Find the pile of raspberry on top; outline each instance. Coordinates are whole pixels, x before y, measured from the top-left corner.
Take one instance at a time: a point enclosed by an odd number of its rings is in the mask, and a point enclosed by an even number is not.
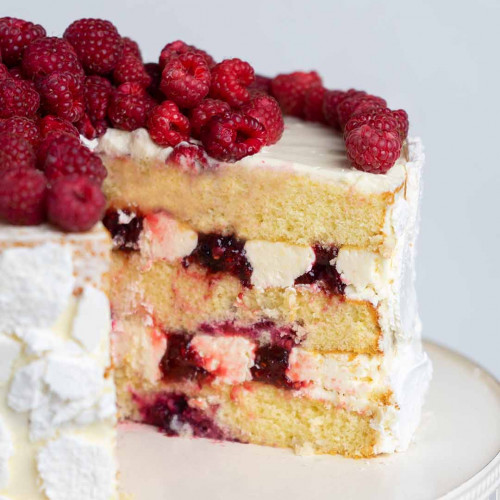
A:
[[[255,74],[251,64],[236,58],[217,62],[204,51],[181,41],[170,42],[162,49],[158,63],[144,63],[137,42],[122,36],[111,22],[98,19],[81,19],[72,23],[61,37],[48,37],[42,26],[16,18],[0,17],[0,219],[13,224],[33,225],[48,221],[66,231],[86,231],[102,218],[106,203],[101,187],[106,171],[100,157],[85,147],[79,138],[95,139],[104,134],[108,127],[129,131],[145,127],[156,144],[175,148],[167,161],[172,162],[195,158],[198,168],[210,168],[217,163],[206,161],[207,155],[220,162],[234,162],[278,141],[284,130],[283,114],[327,125],[344,134],[347,155],[354,168],[374,173],[386,173],[397,159],[408,130],[408,117],[404,110],[389,110],[384,99],[356,90],[327,90],[316,72],[296,72],[269,78]]]

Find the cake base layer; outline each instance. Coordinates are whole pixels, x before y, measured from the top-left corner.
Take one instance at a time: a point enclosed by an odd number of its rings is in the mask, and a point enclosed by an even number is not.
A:
[[[154,425],[169,435],[183,435],[223,439],[279,447],[287,447],[303,453],[338,454],[353,457],[369,457],[374,455],[378,432],[370,426],[370,417],[351,412],[317,400],[295,397],[288,391],[260,383],[252,382],[237,386],[207,385],[200,388],[190,383],[182,384],[168,384],[162,387],[162,392],[150,393],[132,392],[122,396],[120,409],[122,418]]]

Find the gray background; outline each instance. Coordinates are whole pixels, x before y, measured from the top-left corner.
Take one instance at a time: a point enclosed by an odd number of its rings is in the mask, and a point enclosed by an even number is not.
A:
[[[500,97],[499,61],[500,39],[500,0],[410,1],[393,0],[384,2],[309,0],[196,1],[180,0],[87,0],[83,1],[1,0],[0,15],[18,16],[43,24],[49,33],[60,35],[70,22],[80,17],[103,17],[112,20],[123,35],[131,36],[139,42],[146,60],[156,60],[164,44],[179,38],[201,47],[218,59],[237,56],[252,63],[258,72],[271,75],[298,69],[318,69],[327,87],[336,88],[356,87],[387,98],[390,107],[407,109],[411,122],[411,134],[423,137],[427,156],[418,267],[418,289],[425,336],[456,349],[477,361],[499,377],[500,325],[500,266],[497,258],[500,250],[500,231],[498,201],[500,194]]]

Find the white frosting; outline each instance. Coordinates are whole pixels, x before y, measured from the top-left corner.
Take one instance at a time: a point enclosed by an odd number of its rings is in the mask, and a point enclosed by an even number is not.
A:
[[[104,338],[109,338],[110,320],[110,307],[108,298],[103,292],[91,286],[86,286],[83,291],[78,304],[78,309],[73,321],[72,333],[72,337],[78,341],[88,352],[94,352],[101,344]]]
[[[20,354],[21,348],[21,344],[13,339],[9,337],[4,334],[0,333],[0,386],[2,385],[10,379],[12,367],[14,362]]]
[[[245,243],[245,249],[246,255],[253,269],[251,277],[251,283],[256,286],[264,288],[269,287],[288,287],[293,286],[295,279],[310,270],[315,260],[315,255],[312,247],[304,246],[292,245],[280,242],[271,242],[260,240],[250,240]]]
[[[150,214],[144,219],[143,226],[139,242],[141,254],[147,261],[151,262],[157,260],[175,261],[189,255],[195,248],[198,242],[198,234],[174,219],[164,212],[160,212]]]
[[[342,136],[326,126],[290,117],[285,117],[285,130],[279,142],[271,146],[263,148],[258,154],[246,157],[234,164],[226,164],[230,168],[262,168],[289,169],[296,173],[313,177],[322,181],[333,182],[350,186],[367,193],[379,193],[393,191],[404,183],[405,177],[404,159],[400,159],[386,174],[374,174],[357,170],[350,166],[347,159]],[[145,129],[139,129],[133,132],[128,132],[109,128],[99,141],[96,151],[112,156],[133,156],[139,161],[155,159],[163,163],[173,148],[162,148],[153,143]]]
[[[250,369],[254,364],[255,351],[256,347],[255,343],[243,337],[232,336],[225,336],[215,337],[207,335],[196,335],[191,342],[190,347],[201,357],[202,367],[215,376],[218,381],[229,384],[238,384],[252,379]]]
[[[115,471],[114,458],[107,448],[97,444],[88,442],[77,437],[66,436],[49,443],[40,450],[37,459],[37,465],[43,484],[43,489],[49,500],[103,500],[109,500],[115,488]]]
[[[0,488],[4,488],[8,484],[9,478],[9,461],[14,451],[14,446],[12,440],[11,435],[6,425],[3,421],[0,414]]]
[[[82,234],[63,234],[45,226],[18,229],[18,233],[0,224],[0,299],[1,303],[0,346],[0,474],[4,479],[6,470],[3,452],[9,449],[5,442],[3,429],[8,428],[15,447],[10,454],[8,481],[0,485],[0,494],[7,493],[16,498],[86,498],[113,498],[116,469],[114,459],[116,408],[113,378],[108,375],[110,318],[108,300],[104,294],[93,286],[102,286],[109,262],[109,239],[100,224],[94,231]],[[85,459],[99,460],[71,469],[71,459],[79,454],[77,447],[59,463],[55,455],[45,455],[37,465],[45,482],[46,496],[40,491],[40,480],[32,463],[39,450],[51,450],[56,438],[64,442],[74,433],[84,446],[101,449],[108,457],[105,466],[97,451],[85,455]],[[93,484],[94,492],[88,493],[87,482]]]
[[[66,306],[74,286],[74,282],[71,250],[52,243],[48,243],[35,248],[10,248],[0,254],[0,274],[2,278],[0,282],[0,332],[11,332],[28,327],[48,327],[52,325],[63,311]]]

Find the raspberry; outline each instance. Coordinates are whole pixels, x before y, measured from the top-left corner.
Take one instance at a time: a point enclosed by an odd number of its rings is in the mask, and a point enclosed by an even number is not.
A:
[[[62,229],[69,232],[81,232],[89,230],[103,217],[106,205],[106,201],[105,197],[97,183],[87,177],[75,175],[57,179],[50,188],[47,198],[47,214],[50,221]]]
[[[20,135],[14,135],[9,132],[0,133],[0,173],[13,169],[30,169],[35,168],[36,160],[36,156],[33,147],[25,138]]]
[[[15,116],[0,122],[0,134],[5,132],[9,134],[24,138],[24,139],[30,143],[32,147],[37,147],[41,139],[39,128],[35,122],[28,118]]]
[[[373,173],[380,174],[386,173],[394,164],[400,155],[401,147],[401,141],[397,132],[393,131],[384,131],[376,129],[369,124],[365,124],[349,132],[345,140],[348,158],[354,167],[360,170]]]
[[[155,103],[151,97],[150,98],[140,84],[134,83],[126,83],[121,85],[112,93],[108,109],[108,116],[113,126],[120,129],[130,131],[145,126],[149,114]]]
[[[46,30],[40,25],[34,24],[30,22],[19,19],[8,17],[0,18],[0,50],[2,57],[3,63],[9,67],[18,64],[21,60],[24,49],[35,40],[46,36]]]
[[[210,156],[218,160],[228,162],[235,162],[246,156],[256,154],[266,142],[266,132],[262,124],[252,117],[236,112],[229,112],[222,115],[213,117],[202,129],[201,138],[203,145]]]
[[[405,110],[400,109],[392,111],[392,115],[394,116],[398,123],[398,131],[402,140],[406,139],[408,134],[409,124],[408,116]]]
[[[40,103],[40,96],[28,83],[21,80],[8,79],[0,80],[0,118],[9,118],[13,116],[17,116],[30,117],[34,115],[39,107]]]
[[[98,137],[97,132],[95,128],[88,115],[84,114],[82,118],[77,122],[75,122],[75,126],[79,132],[79,134],[90,140],[94,139]]]
[[[96,75],[94,76],[90,76],[85,79],[84,91],[86,112],[93,123],[106,119],[108,105],[113,88],[110,82],[105,78]]]
[[[55,71],[46,77],[42,78],[37,85],[41,97],[42,107],[46,113],[55,115],[63,119],[71,122],[75,122],[81,119],[84,113],[85,107],[84,103],[83,80],[80,76],[76,76],[72,73]]]
[[[15,66],[11,68],[10,67],[9,71],[11,78],[23,80],[24,78],[24,74],[23,74],[21,66]]]
[[[190,114],[191,130],[191,134],[193,137],[198,139],[200,136],[202,127],[214,116],[223,114],[231,110],[230,106],[227,102],[214,99],[208,98],[204,100],[197,106],[191,110]]]
[[[63,36],[74,48],[85,70],[89,73],[105,75],[113,71],[122,53],[122,40],[115,26],[109,21],[98,19],[80,19],[72,23],[66,30]]]
[[[130,55],[134,56],[142,61],[142,55],[139,47],[137,42],[133,40],[128,37],[122,37],[122,52],[121,57]]]
[[[0,81],[3,80],[12,78],[12,76],[9,71],[7,67],[3,64],[0,63]]]
[[[145,88],[149,86],[151,82],[151,78],[147,72],[141,60],[134,55],[125,55],[120,58],[117,63],[113,72],[113,80],[118,85],[128,82],[134,82],[139,84]]]
[[[338,104],[337,109],[338,121],[341,128],[343,129],[350,117],[356,112],[367,111],[374,108],[386,107],[386,101],[379,97],[367,94],[355,94],[345,98]]]
[[[198,173],[211,167],[211,166],[215,167],[215,162],[210,162],[210,161],[205,151],[199,146],[183,142],[174,147],[173,151],[171,152],[166,161],[167,164],[173,164],[178,168],[187,173]]]
[[[315,71],[310,72],[296,72],[289,74],[282,74],[275,77],[271,82],[271,93],[276,98],[282,109],[284,114],[300,117],[304,116],[304,102],[306,91],[311,87],[317,85],[321,85],[321,79]]]
[[[99,156],[84,146],[79,139],[67,134],[61,134],[61,135],[45,139],[43,143],[48,143],[48,147],[44,147],[45,155],[45,160],[41,166],[48,180],[52,182],[61,177],[76,174],[85,176],[100,184],[101,184],[107,174],[106,170]]]
[[[340,129],[338,121],[337,107],[340,102],[345,98],[346,92],[338,90],[327,90],[324,95],[323,102],[323,114],[325,118],[326,123],[333,127],[333,128]]]
[[[266,139],[265,144],[270,145],[279,141],[284,129],[284,123],[282,113],[278,103],[274,98],[266,94],[258,94],[242,107],[241,111],[245,114],[252,117],[264,126],[266,133]]]
[[[323,102],[326,90],[322,85],[316,85],[309,88],[306,92],[304,98],[304,118],[309,121],[317,122],[322,123],[326,123],[325,117],[323,113]]]
[[[211,97],[223,100],[227,102],[233,107],[238,107],[250,100],[250,93],[247,87],[253,82],[255,78],[254,71],[251,65],[239,59],[235,58],[225,60],[215,66],[212,70],[212,79],[210,93]]]
[[[181,113],[177,105],[171,101],[165,101],[153,109],[148,120],[148,129],[151,137],[154,142],[162,146],[174,146],[183,141],[189,139],[190,127],[188,118]]]
[[[56,37],[41,38],[36,40],[27,47],[23,53],[22,62],[22,71],[28,78],[35,79],[48,75],[54,71],[66,71],[78,75],[83,76],[83,69],[73,48],[67,41]]]
[[[15,169],[6,172],[2,175],[0,185],[0,217],[9,223],[17,225],[36,225],[42,223],[45,218],[46,184],[46,180],[43,173],[35,169]]]
[[[160,89],[167,98],[173,101],[179,106],[185,108],[191,108],[199,104],[208,93],[210,89],[211,75],[210,70],[203,56],[196,53],[187,52],[169,60],[164,67],[161,78]]]
[[[254,90],[258,90],[268,94],[272,93],[271,92],[271,78],[257,74],[255,76],[255,80],[250,84],[248,88]]]
[[[186,44],[186,43],[180,40],[178,40],[168,44],[162,49],[159,60],[159,65],[162,70],[169,61],[173,58],[177,57],[182,54],[189,52],[193,52],[203,56],[209,68],[215,67],[215,62],[213,58],[208,54],[204,51],[194,46]]]
[[[51,135],[59,135],[63,133],[68,134],[74,136],[78,138],[79,134],[78,130],[69,122],[57,117],[51,115],[47,115],[40,120],[38,124],[40,130],[41,138],[44,139]]]

